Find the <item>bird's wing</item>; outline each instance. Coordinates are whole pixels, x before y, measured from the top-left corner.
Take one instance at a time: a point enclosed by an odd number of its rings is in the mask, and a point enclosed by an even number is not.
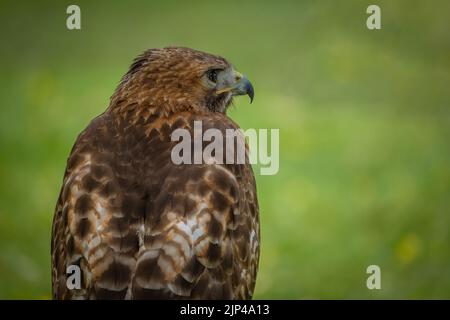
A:
[[[135,262],[135,255],[138,249],[138,229],[143,220],[141,213],[146,204],[140,197],[139,191],[126,183],[131,180],[132,161],[124,159],[113,145],[122,143],[123,138],[116,135],[110,130],[116,126],[104,115],[94,120],[91,124],[79,137],[70,155],[60,195],[54,215],[52,235],[52,271],[53,297],[59,299],[122,298],[126,296]],[[67,273],[69,266],[77,266],[81,272],[81,288],[68,288],[67,281],[71,273]]]
[[[249,164],[233,165],[175,165],[169,157],[174,144],[169,137],[175,128],[184,127],[192,129],[193,119],[183,115],[146,127],[138,123],[124,127],[116,133],[112,128],[121,127],[104,115],[93,122],[79,138],[70,156],[64,181],[54,218],[52,239],[53,293],[56,298],[250,298],[253,292],[259,255],[259,221],[254,177]],[[82,274],[82,289],[67,289],[67,271],[69,265],[79,266]],[[205,131],[209,127],[223,129],[235,125],[223,119],[205,121]]]
[[[240,190],[238,182],[232,173],[221,166],[206,166],[195,166],[186,168],[181,172],[174,171],[168,175],[168,180],[162,185],[159,193],[155,196],[154,206],[146,216],[145,226],[140,235],[141,245],[133,282],[133,298],[165,297],[230,298],[236,297],[236,288],[248,280],[239,277],[250,271],[247,266],[250,253],[248,249],[251,231],[246,220],[246,215],[240,211],[238,200]],[[244,285],[251,289],[251,283]],[[151,213],[158,212],[157,216]]]
[[[168,140],[163,131],[172,132],[173,127],[172,123],[177,123],[177,127],[192,128],[195,118],[185,115],[172,120],[168,119],[166,124],[170,126],[170,130],[160,130],[158,135],[154,135],[150,145],[158,146],[162,158],[156,159],[154,164],[162,178],[158,177],[154,181],[164,181],[151,189],[151,206],[146,210],[144,227],[140,236],[140,249],[132,286],[132,297],[137,298],[218,298],[227,299],[252,297],[258,264],[259,252],[259,232],[258,209],[254,179],[250,164],[174,165],[164,154],[172,148],[161,148],[161,144]],[[203,122],[203,130],[214,128],[224,132],[228,128],[238,128],[223,115]]]

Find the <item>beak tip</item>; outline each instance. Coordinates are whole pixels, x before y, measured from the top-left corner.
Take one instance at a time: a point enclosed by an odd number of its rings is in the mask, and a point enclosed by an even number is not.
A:
[[[247,87],[246,90],[248,95],[250,99],[250,105],[253,101],[254,97],[254,89],[251,83],[248,81]]]

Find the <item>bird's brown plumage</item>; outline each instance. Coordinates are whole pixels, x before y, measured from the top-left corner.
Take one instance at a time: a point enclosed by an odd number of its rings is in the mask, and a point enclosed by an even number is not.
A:
[[[171,151],[176,142],[171,141],[171,133],[178,128],[184,128],[192,133],[195,121],[202,121],[203,129],[214,128],[224,133],[226,129],[239,127],[224,113],[231,100],[230,94],[217,95],[202,83],[204,73],[211,68],[225,69],[232,67],[225,59],[186,48],[151,49],[137,58],[113,95],[108,110],[93,120],[79,136],[69,157],[61,191],[55,210],[52,233],[52,281],[53,297],[59,299],[137,299],[156,298],[251,299],[254,289],[259,257],[259,213],[254,176],[250,164],[174,164],[171,160]],[[79,266],[82,274],[82,289],[67,289],[67,270],[69,265]]]

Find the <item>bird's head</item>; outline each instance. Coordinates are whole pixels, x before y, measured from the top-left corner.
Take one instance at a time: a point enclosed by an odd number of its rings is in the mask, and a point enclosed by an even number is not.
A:
[[[224,58],[187,48],[174,47],[159,49],[150,49],[135,59],[128,72],[123,78],[112,99],[111,106],[118,105],[125,109],[127,105],[138,105],[151,108],[162,108],[167,112],[175,112],[200,109],[224,113],[231,103],[234,96],[243,95],[248,95],[252,102],[254,95],[253,86],[245,76],[235,70],[233,66],[228,62]]]

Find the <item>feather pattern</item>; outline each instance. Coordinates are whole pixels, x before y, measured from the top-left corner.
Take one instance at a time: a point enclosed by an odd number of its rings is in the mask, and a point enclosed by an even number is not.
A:
[[[212,112],[205,103],[207,93],[197,78],[206,67],[229,64],[223,58],[184,48],[151,49],[137,59],[118,87],[106,112],[94,119],[78,138],[69,157],[61,191],[55,210],[52,233],[52,280],[53,298],[58,299],[246,299],[253,297],[259,258],[259,213],[254,176],[250,164],[174,164],[171,160],[171,152],[176,142],[171,141],[171,133],[178,128],[184,128],[193,134],[194,121],[202,121],[204,130],[213,128],[225,133],[225,129],[238,129],[237,125],[222,112]],[[71,265],[79,266],[82,276],[81,289],[68,289],[66,269]]]

